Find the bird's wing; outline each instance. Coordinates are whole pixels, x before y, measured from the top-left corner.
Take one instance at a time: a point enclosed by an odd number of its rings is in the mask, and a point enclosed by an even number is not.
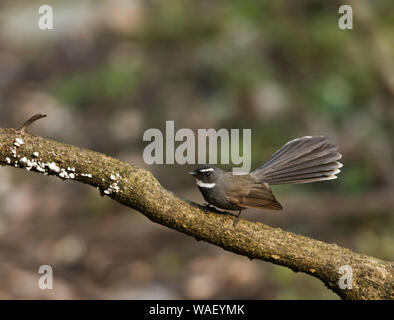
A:
[[[235,179],[239,180],[232,183],[233,187],[228,189],[226,192],[226,199],[233,204],[241,207],[250,208],[271,209],[276,210],[281,210],[282,206],[280,204],[275,198],[268,184],[255,182],[248,176],[234,176],[234,180]]]

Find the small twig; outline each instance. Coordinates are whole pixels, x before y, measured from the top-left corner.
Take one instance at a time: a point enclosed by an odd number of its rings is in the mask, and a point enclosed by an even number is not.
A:
[[[38,120],[47,116],[46,114],[36,114],[30,118],[18,129],[16,130],[21,132],[23,132],[21,133],[27,132],[28,127],[34,122]]]

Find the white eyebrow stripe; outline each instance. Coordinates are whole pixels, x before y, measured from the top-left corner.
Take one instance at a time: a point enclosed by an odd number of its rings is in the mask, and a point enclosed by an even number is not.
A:
[[[201,172],[215,171],[214,170],[213,168],[208,168],[199,170]]]
[[[215,187],[216,183],[205,183],[198,179],[196,179],[196,183],[199,187],[206,188],[211,188]]]

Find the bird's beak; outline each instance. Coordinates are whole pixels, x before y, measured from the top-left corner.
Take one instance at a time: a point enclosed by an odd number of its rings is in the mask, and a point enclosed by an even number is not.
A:
[[[193,171],[189,172],[190,175],[197,176],[197,172],[196,171]]]

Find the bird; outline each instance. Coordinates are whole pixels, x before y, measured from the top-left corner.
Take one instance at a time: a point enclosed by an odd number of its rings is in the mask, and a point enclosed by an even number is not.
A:
[[[243,210],[250,208],[282,210],[282,206],[276,199],[271,189],[271,185],[308,183],[336,179],[343,164],[338,161],[342,158],[337,146],[333,144],[324,136],[305,136],[290,141],[273,154],[268,161],[248,174],[234,174],[208,164],[201,165],[189,173],[195,177],[196,184],[207,204],[203,209],[208,210],[211,205],[219,209],[239,211],[233,223],[235,227]]]

